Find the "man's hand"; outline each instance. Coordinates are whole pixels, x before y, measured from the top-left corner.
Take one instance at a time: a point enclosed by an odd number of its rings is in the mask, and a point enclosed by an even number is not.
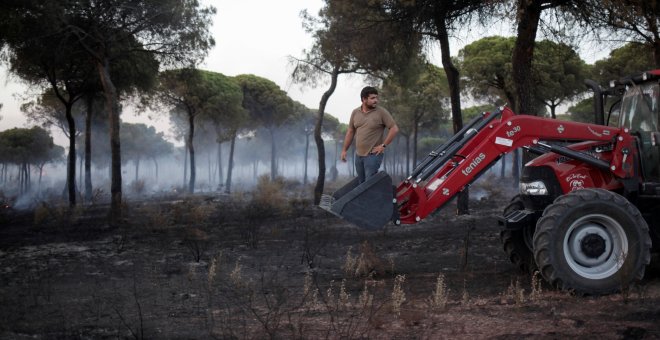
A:
[[[378,145],[378,146],[373,147],[371,153],[374,154],[378,155],[384,153],[385,149],[386,148],[382,145]]]
[[[341,155],[340,157],[341,161],[346,162],[347,151],[343,150],[342,149]]]

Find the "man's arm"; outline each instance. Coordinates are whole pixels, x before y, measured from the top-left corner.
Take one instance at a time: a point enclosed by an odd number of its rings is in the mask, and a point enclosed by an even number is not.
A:
[[[341,160],[345,162],[346,162],[346,157],[347,151],[351,144],[354,136],[354,129],[349,126],[347,130],[341,154]]]
[[[384,141],[383,145],[379,145],[373,148],[372,150],[375,154],[379,154],[384,153],[385,147],[390,144],[397,134],[399,130],[398,126],[395,123],[393,126],[389,128],[388,133]]]
[[[398,125],[394,124],[389,130],[384,142],[385,145],[389,145],[393,140],[399,131]]]

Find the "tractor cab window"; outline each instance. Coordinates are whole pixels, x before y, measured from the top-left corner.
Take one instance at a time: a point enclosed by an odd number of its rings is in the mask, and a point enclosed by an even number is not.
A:
[[[631,133],[636,136],[640,147],[641,154],[639,159],[644,179],[647,182],[651,182],[660,183],[660,147],[658,144],[658,128],[660,125],[659,104],[660,98],[660,85],[657,83],[649,83],[631,87],[629,87],[622,99],[621,106],[621,121],[623,126],[629,128]]]
[[[651,83],[629,87],[623,97],[620,110],[622,126],[629,128],[633,132],[643,131],[646,132],[658,131],[659,119],[659,106],[660,86],[656,83]]]

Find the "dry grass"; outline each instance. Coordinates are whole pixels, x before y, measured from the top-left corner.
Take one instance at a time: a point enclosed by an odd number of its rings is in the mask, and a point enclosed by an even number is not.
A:
[[[284,178],[278,177],[272,182],[269,175],[263,175],[258,178],[258,181],[256,187],[253,193],[253,197],[252,199],[254,204],[273,212],[286,213],[290,211],[290,205],[284,191],[286,184]]]
[[[348,249],[342,269],[345,275],[356,278],[359,277],[369,277],[375,275],[382,275],[386,273],[386,267],[383,260],[377,255],[368,241],[364,241],[360,246],[360,253],[355,257],[352,253],[352,246]],[[390,263],[393,270],[393,259],[390,258]]]
[[[52,204],[44,202],[41,202],[34,210],[34,214],[33,221],[35,225],[69,225],[77,222],[81,216],[84,210],[83,206],[78,205],[71,207],[65,202],[57,202]]]
[[[543,292],[542,289],[542,279],[539,271],[537,270],[532,274],[531,283],[531,289],[529,297],[531,301],[539,301],[541,298]]]
[[[513,303],[517,305],[521,305],[526,302],[525,291],[522,287],[518,278],[510,280],[510,285],[508,286],[506,291],[502,294],[502,303],[508,304],[509,303]]]
[[[446,284],[444,275],[441,273],[437,276],[436,282],[435,289],[430,299],[430,304],[432,310],[436,311],[445,309],[449,300],[449,290]]]
[[[164,209],[159,205],[155,205],[149,204],[137,208],[136,212],[145,219],[147,226],[155,230],[165,228],[172,225],[172,219],[170,211]]]
[[[392,312],[398,317],[401,313],[401,308],[402,304],[406,301],[406,295],[403,289],[403,284],[405,281],[405,275],[397,275],[394,280],[394,284],[391,296],[392,300]]]

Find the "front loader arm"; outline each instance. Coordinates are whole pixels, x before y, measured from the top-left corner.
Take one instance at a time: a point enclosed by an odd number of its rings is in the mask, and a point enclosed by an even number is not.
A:
[[[632,178],[634,152],[633,139],[625,129],[598,125],[557,120],[526,115],[517,115],[506,107],[499,111],[491,113],[485,113],[471,122],[446,144],[426,157],[415,169],[412,174],[396,188],[396,201],[400,223],[409,224],[416,223],[444,205],[505,154],[521,147],[540,146],[548,151],[560,153],[573,158],[589,157],[582,159],[602,168],[608,168],[617,178]],[[614,143],[614,156],[609,164],[590,155],[558,146],[554,147],[539,142],[552,140],[565,141],[600,141]]]

